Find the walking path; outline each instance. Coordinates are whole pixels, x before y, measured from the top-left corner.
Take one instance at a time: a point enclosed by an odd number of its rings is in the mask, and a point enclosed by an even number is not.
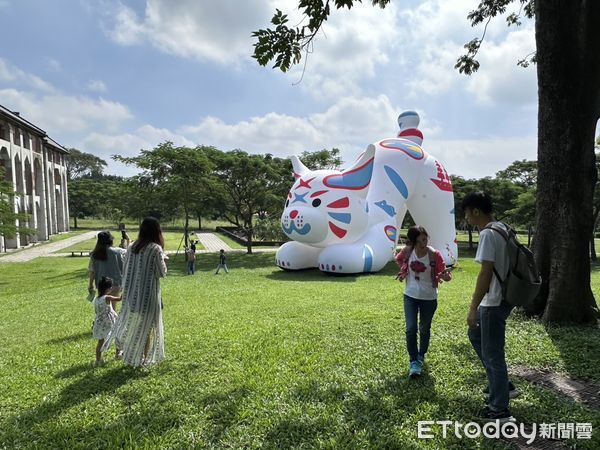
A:
[[[22,250],[6,256],[0,257],[0,263],[26,262],[39,257],[60,257],[71,256],[71,253],[61,253],[60,250],[80,242],[93,238],[97,235],[98,231],[91,231],[53,243],[36,246]],[[222,249],[228,252],[246,252],[246,248],[240,249],[233,249],[215,233],[197,233],[196,235],[204,248],[196,253],[215,253]],[[278,248],[253,247],[253,252],[257,253],[266,252],[274,252]],[[168,251],[167,254],[175,254],[175,251]]]
[[[91,231],[49,244],[38,245],[22,250],[6,256],[0,257],[0,263],[21,262],[26,262],[39,257],[46,256],[80,242],[96,237],[98,231]]]
[[[206,253],[219,252],[221,248],[226,251],[232,251],[231,247],[221,239],[214,233],[195,233],[198,239],[204,248],[202,253]]]

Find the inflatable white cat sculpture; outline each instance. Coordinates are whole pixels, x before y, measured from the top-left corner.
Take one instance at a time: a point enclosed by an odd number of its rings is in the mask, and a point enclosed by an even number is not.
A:
[[[305,167],[296,156],[291,157],[296,180],[288,194],[281,220],[283,230],[292,241],[282,244],[276,255],[277,266],[287,270],[297,270],[316,267],[325,272],[347,274],[380,271],[393,257],[398,238],[398,233],[407,209],[417,224],[425,227],[430,236],[430,245],[441,251],[447,265],[455,264],[457,256],[453,192],[450,178],[439,161],[421,149],[423,135],[417,128],[420,119],[417,112],[407,111],[398,116],[400,131],[397,138],[385,139],[369,146],[352,167],[342,172],[329,170],[311,170]]]

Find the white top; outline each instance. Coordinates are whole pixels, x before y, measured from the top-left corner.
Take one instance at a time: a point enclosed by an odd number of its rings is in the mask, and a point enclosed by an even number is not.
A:
[[[481,263],[484,261],[493,262],[496,270],[503,280],[507,274],[509,265],[506,240],[496,231],[489,229],[483,229],[480,233],[479,238],[479,242],[475,259],[476,262]],[[482,299],[481,306],[500,306],[502,299],[501,285],[496,275],[493,273],[489,291]],[[489,222],[486,226],[493,224],[507,231],[506,227],[501,222]]]
[[[93,325],[93,337],[96,339],[104,339],[112,328],[117,318],[117,314],[113,308],[112,303],[106,301],[106,297],[104,294],[103,296],[97,297],[93,300],[96,316]]]
[[[424,257],[418,258],[414,249],[409,256],[408,265],[408,275],[406,278],[406,285],[404,290],[404,294],[413,298],[421,300],[437,300],[437,289],[433,287],[432,282],[429,252],[427,251]]]

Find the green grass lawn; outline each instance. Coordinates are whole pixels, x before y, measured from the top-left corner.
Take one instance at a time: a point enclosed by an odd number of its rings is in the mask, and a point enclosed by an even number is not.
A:
[[[5,314],[0,324],[0,448],[306,448],[505,448],[495,441],[442,439],[438,428],[435,440],[417,440],[417,420],[471,420],[483,403],[484,373],[467,339],[465,315],[478,268],[471,258],[462,258],[453,282],[441,286],[439,307],[434,320],[426,375],[417,380],[408,380],[401,297],[403,285],[393,279],[397,270],[392,263],[380,273],[367,276],[330,277],[315,271],[288,273],[274,267],[274,254],[229,254],[230,274],[212,275],[216,261],[200,258],[196,276],[185,276],[182,256],[169,260],[169,273],[163,284],[166,361],[150,370],[125,368],[109,354],[107,367],[92,369],[95,342],[91,337],[92,308],[86,298],[86,261],[75,258],[42,258],[28,263],[0,265],[0,305]],[[600,382],[600,329],[572,328],[547,329],[516,314],[509,322],[507,341],[508,364],[521,364]],[[593,441],[578,441],[579,448],[600,448],[600,413],[517,379],[522,396],[512,402],[512,412],[519,420],[538,423],[593,422]],[[600,267],[594,266],[592,283],[596,298],[600,298]]]
[[[178,232],[166,231],[162,233],[165,240],[165,251],[177,251],[179,247],[182,252],[184,244],[182,242],[183,232]],[[81,251],[91,251],[95,246],[97,238],[93,238],[88,240],[75,244],[59,251],[61,253],[66,253],[74,251],[78,252]],[[120,241],[120,233],[112,229],[112,233],[115,238],[115,245],[118,245]],[[128,233],[132,241],[136,239],[137,235],[136,233]],[[196,246],[197,250],[205,249],[199,242]]]
[[[78,219],[78,227],[85,229],[118,229],[118,223],[106,219],[96,218],[85,218],[83,219]],[[213,230],[218,226],[231,226],[229,222],[221,220],[211,220],[202,218],[202,229]],[[161,221],[161,226],[165,229],[184,229],[184,219],[180,217],[180,219]],[[140,222],[130,219],[126,219],[122,222],[126,224],[125,225],[128,232],[139,229]],[[198,221],[193,219],[189,223],[189,229],[195,231],[198,229]],[[74,219],[70,218],[70,224],[71,228],[74,228]]]

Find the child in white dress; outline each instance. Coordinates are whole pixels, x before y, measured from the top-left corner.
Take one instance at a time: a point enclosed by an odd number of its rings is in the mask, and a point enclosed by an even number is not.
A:
[[[98,295],[92,302],[95,309],[95,319],[93,325],[93,337],[98,340],[96,348],[96,357],[95,366],[100,366],[104,364],[101,348],[105,339],[116,321],[118,316],[113,307],[113,302],[121,301],[121,297],[112,296],[107,294],[113,287],[113,280],[108,277],[102,277],[98,285]],[[122,353],[120,346],[116,342],[116,353],[115,357],[119,359]]]

